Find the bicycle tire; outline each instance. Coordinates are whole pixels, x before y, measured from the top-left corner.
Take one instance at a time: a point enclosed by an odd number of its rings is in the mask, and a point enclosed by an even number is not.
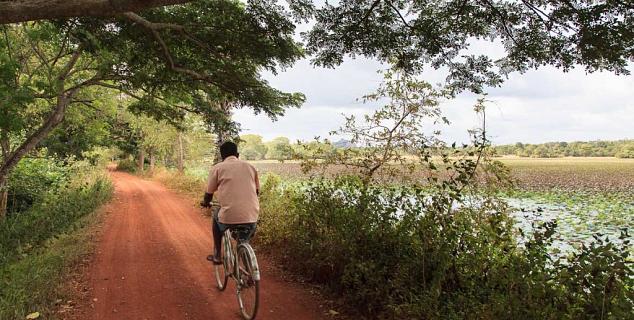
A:
[[[237,261],[239,268],[236,277],[237,282],[238,300],[241,315],[246,320],[252,320],[256,317],[259,306],[259,289],[260,277],[258,264],[253,248],[247,243],[239,244]]]
[[[217,287],[219,291],[223,291],[226,289],[228,280],[228,274],[226,270],[227,270],[225,265],[224,262],[222,264],[214,265],[215,276]]]
[[[228,240],[225,235],[223,235],[222,248],[223,246],[222,253],[222,264],[214,265],[215,276],[217,287],[219,291],[223,291],[226,289],[230,272],[229,264],[230,264],[231,251],[230,244],[226,241]]]

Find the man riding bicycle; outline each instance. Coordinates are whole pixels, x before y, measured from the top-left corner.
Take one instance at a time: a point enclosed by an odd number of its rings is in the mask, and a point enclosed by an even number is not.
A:
[[[237,145],[232,142],[225,142],[220,146],[221,162],[213,166],[209,174],[207,188],[201,206],[210,207],[214,192],[220,205],[220,209],[213,212],[213,227],[214,253],[206,258],[215,264],[221,264],[221,249],[222,235],[226,229],[241,226],[247,230],[246,239],[250,238],[255,232],[259,211],[259,179],[256,169],[250,164],[239,159]]]

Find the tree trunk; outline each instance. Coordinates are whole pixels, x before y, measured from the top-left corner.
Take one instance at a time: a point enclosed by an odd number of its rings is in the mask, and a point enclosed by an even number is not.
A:
[[[68,0],[64,1],[54,0],[23,0],[21,1],[0,1],[0,24],[4,24],[45,19],[56,19],[89,16],[112,16],[129,11],[136,12],[155,7],[191,2],[193,0],[83,0]]]
[[[6,215],[8,203],[8,187],[5,182],[3,185],[0,185],[0,220],[1,222]]]
[[[67,93],[58,95],[56,107],[42,125],[42,126],[33,133],[14,151],[3,158],[3,162],[0,166],[0,186],[6,185],[8,177],[11,171],[26,154],[32,150],[56,127],[62,122],[67,107],[76,91],[72,91]]]
[[[7,210],[8,202],[8,186],[4,182],[0,187],[0,222],[6,214]],[[10,151],[10,144],[8,134],[5,130],[1,130],[0,139],[0,145],[2,152],[2,163],[6,159]]]
[[[184,171],[184,158],[182,133],[180,132],[178,132],[178,146],[179,150],[178,163],[178,171],[181,173],[185,172]]]
[[[218,163],[222,161],[222,158],[220,152],[220,146],[226,141],[228,137],[227,138],[228,133],[226,132],[224,124],[220,125],[215,124],[214,129],[216,136],[216,151],[214,161],[214,163]],[[231,102],[225,100],[221,102],[219,106],[223,113],[228,117],[230,117],[231,111],[232,106],[233,106]]]
[[[222,129],[218,128],[216,131],[217,138],[215,144],[216,150],[214,158],[214,163],[218,163],[222,161],[222,159],[220,151],[220,147],[224,141],[223,135],[224,133]]]
[[[138,165],[137,170],[140,174],[141,173],[144,171],[145,151],[143,147],[142,146],[139,150],[138,157]]]
[[[20,145],[12,152],[4,155],[0,167],[0,186],[6,186],[8,177],[10,173],[13,169],[26,154],[32,150],[56,127],[62,122],[67,108],[73,97],[80,87],[79,86],[72,89],[59,92],[57,96],[56,107],[40,127],[34,132]],[[71,71],[80,57],[82,49],[80,45],[76,50],[71,58],[63,68],[61,72],[57,77],[62,87],[67,76]],[[3,141],[3,150],[6,148]]]
[[[154,171],[155,163],[155,153],[152,149],[149,154],[150,158],[150,172],[152,172]]]

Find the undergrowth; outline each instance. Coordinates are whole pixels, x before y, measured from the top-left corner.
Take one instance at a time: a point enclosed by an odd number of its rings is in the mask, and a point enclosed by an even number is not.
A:
[[[558,228],[553,222],[535,226],[535,232],[523,244],[517,241],[517,231],[503,204],[492,199],[454,207],[440,193],[434,194],[427,190],[370,185],[366,187],[356,179],[342,177],[332,180],[316,180],[299,183],[284,184],[278,177],[270,176],[263,180],[258,240],[260,245],[274,253],[292,270],[326,286],[356,313],[370,319],[632,319],[634,304],[634,273],[628,248],[631,238],[627,232],[622,233],[622,243],[618,245],[598,237],[569,256],[558,258],[548,255]]]
[[[43,195],[40,201],[35,203],[27,210],[9,215],[0,225],[0,319],[24,319],[27,314],[38,311],[47,319],[53,317],[54,302],[63,294],[62,285],[70,269],[81,257],[87,253],[91,246],[90,235],[86,227],[93,224],[95,217],[93,212],[110,198],[113,190],[112,185],[104,173],[82,169],[76,170],[68,181]]]

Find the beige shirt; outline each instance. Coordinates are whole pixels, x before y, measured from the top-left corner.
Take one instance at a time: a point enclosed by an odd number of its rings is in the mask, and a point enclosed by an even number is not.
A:
[[[229,156],[224,161],[213,166],[208,177],[207,193],[213,193],[220,204],[221,208],[218,216],[219,222],[226,224],[233,224],[252,223],[257,222],[259,211],[259,202],[256,190],[260,189],[258,175],[256,170],[252,165],[233,156]]]

